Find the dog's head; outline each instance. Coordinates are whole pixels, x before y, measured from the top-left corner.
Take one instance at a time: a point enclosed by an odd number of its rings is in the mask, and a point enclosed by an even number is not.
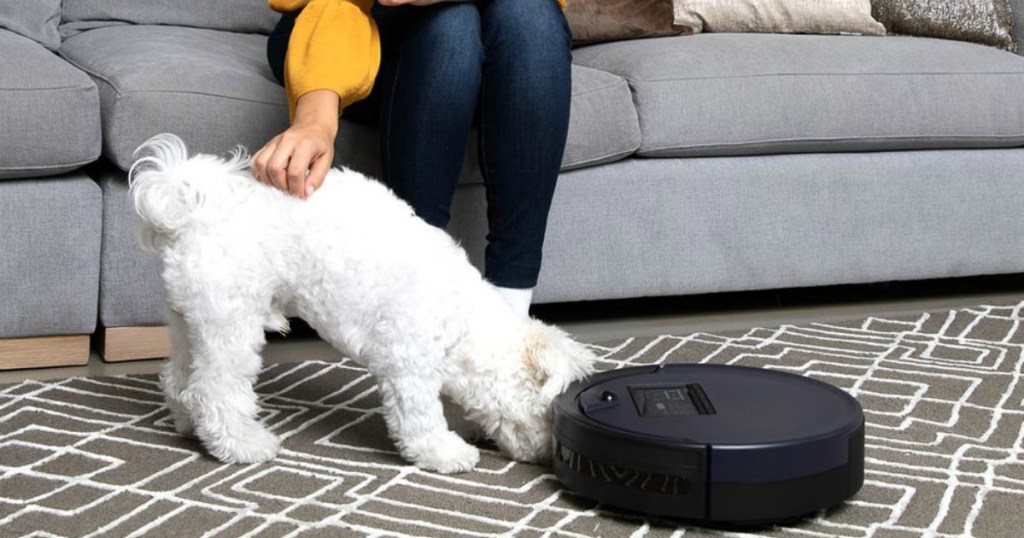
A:
[[[575,341],[562,330],[530,319],[525,337],[518,348],[517,356],[508,358],[517,368],[508,379],[509,383],[499,384],[501,393],[494,396],[501,408],[488,426],[488,435],[504,451],[516,460],[531,462],[545,462],[550,460],[552,453],[553,400],[567,388],[569,384],[594,372],[595,355],[585,346]]]

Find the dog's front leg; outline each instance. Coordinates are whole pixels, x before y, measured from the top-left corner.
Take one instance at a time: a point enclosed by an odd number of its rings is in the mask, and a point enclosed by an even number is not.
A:
[[[457,434],[449,429],[445,420],[441,398],[441,380],[412,376],[384,377],[378,376],[385,417],[389,431],[403,457],[422,469],[445,473],[456,473],[470,471],[479,462],[479,450],[465,441]]]
[[[259,353],[265,341],[261,318],[249,315],[230,320],[211,319],[189,320],[192,363],[187,385],[181,394],[181,402],[189,411],[194,422],[196,435],[211,454],[219,460],[228,463],[251,463],[271,460],[276,454],[280,445],[279,439],[259,422],[257,396],[252,387],[262,363]]]
[[[191,357],[188,329],[180,314],[172,310],[168,313],[172,350],[167,360],[161,367],[159,378],[161,386],[165,395],[165,402],[171,414],[176,430],[179,434],[189,436],[193,434],[194,426],[190,413],[181,401],[181,396],[188,383]]]

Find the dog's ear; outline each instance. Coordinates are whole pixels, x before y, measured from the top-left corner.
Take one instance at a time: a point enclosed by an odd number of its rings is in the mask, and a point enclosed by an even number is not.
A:
[[[524,347],[524,358],[527,369],[531,376],[540,386],[539,396],[542,401],[549,401],[565,390],[570,383],[593,373],[596,356],[585,346],[575,341],[566,333],[555,327],[545,325],[537,320],[531,320]]]

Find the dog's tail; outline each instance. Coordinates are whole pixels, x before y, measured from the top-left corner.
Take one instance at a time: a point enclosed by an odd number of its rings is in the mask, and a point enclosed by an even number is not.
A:
[[[248,166],[249,159],[242,148],[236,148],[230,161],[225,161],[215,157],[202,155],[189,158],[184,142],[176,135],[166,133],[154,136],[137,148],[134,155],[144,153],[149,154],[136,160],[129,171],[130,194],[136,211],[144,224],[142,241],[144,246],[153,251],[156,234],[171,235],[185,227],[206,204],[208,189],[217,187],[214,183],[217,176],[223,177],[224,172],[237,172]]]

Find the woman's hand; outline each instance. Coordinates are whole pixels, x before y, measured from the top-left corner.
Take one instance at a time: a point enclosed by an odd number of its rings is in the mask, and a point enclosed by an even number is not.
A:
[[[337,94],[329,90],[315,90],[301,96],[297,102],[295,118],[291,126],[285,131],[272,139],[251,158],[252,173],[257,180],[269,184],[300,198],[305,199],[321,186],[333,163],[335,138],[337,134],[340,101]]]

